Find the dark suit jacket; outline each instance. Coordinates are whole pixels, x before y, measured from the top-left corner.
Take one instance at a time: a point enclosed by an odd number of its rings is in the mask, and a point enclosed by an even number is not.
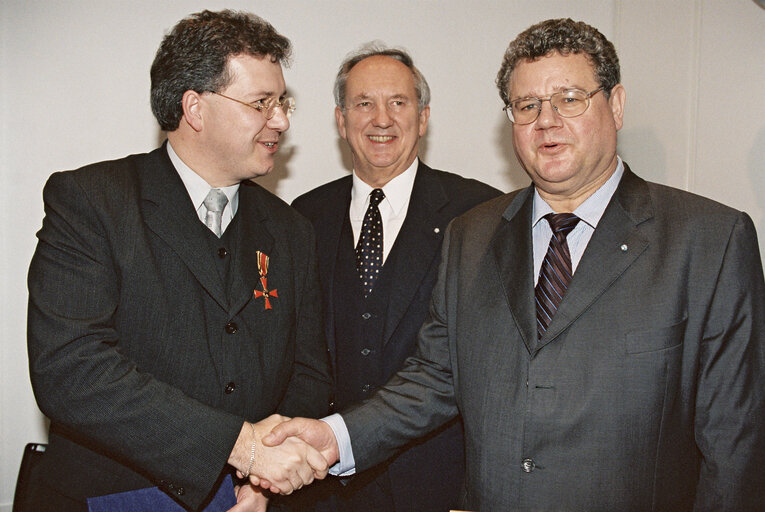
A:
[[[402,366],[406,358],[415,353],[417,332],[426,318],[432,290],[436,280],[442,240],[448,223],[456,216],[482,202],[499,195],[499,191],[480,182],[442,171],[432,169],[420,161],[415,179],[406,218],[393,246],[399,262],[407,262],[398,266],[399,271],[394,278],[384,325],[383,339],[386,357],[382,384]],[[461,486],[463,461],[461,424],[453,424],[450,428],[424,442],[412,443],[389,464],[388,472],[398,510],[424,510],[446,497],[455,495],[455,486]],[[331,358],[334,364],[337,345],[343,341],[335,339],[333,295],[336,278],[335,267],[343,222],[348,218],[353,178],[349,175],[320,187],[296,199],[292,205],[313,223],[317,237],[320,275],[325,313],[325,331]],[[450,465],[453,469],[448,477],[432,469],[438,467],[445,471]],[[345,371],[333,365],[336,374]]]
[[[400,445],[461,412],[465,424],[468,470],[465,507],[471,510],[617,510],[622,511],[761,510],[765,501],[765,286],[754,226],[747,215],[695,195],[643,181],[627,169],[592,237],[557,313],[541,341],[536,338],[531,229],[532,187],[490,201],[454,221],[446,237],[438,283],[434,291],[431,316],[420,333],[417,357],[368,403],[344,414],[359,470],[381,461]]]
[[[152,152],[52,175],[44,189],[45,217],[29,273],[28,344],[32,385],[41,410],[51,419],[50,446],[43,461],[52,485],[75,499],[158,485],[189,508],[197,508],[209,495],[223,471],[244,419],[256,421],[272,413],[320,415],[326,413],[331,387],[322,332],[314,238],[310,225],[285,203],[252,182],[241,183],[233,235],[228,292],[216,265],[218,254],[163,146]],[[253,291],[262,289],[255,251],[268,254],[267,286],[278,291],[268,310]]]

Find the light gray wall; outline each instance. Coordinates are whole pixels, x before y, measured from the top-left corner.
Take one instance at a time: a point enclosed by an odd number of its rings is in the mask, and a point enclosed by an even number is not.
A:
[[[544,18],[569,16],[595,25],[618,46],[627,94],[626,124],[620,136],[620,153],[642,177],[706,195],[751,214],[763,238],[765,230],[765,99],[760,90],[765,80],[765,11],[750,0],[597,1],[537,0],[520,1],[407,0],[243,1],[154,0],[106,1],[1,0],[0,7],[2,50],[0,189],[2,265],[0,295],[0,511],[9,510],[22,449],[25,442],[46,440],[45,423],[35,404],[28,378],[25,345],[26,288],[25,276],[42,218],[41,188],[51,172],[153,149],[163,137],[150,113],[148,70],[161,37],[175,22],[190,12],[227,7],[248,9],[268,19],[295,44],[294,64],[284,75],[299,105],[275,172],[261,181],[285,200],[348,172],[348,156],[335,131],[331,88],[337,65],[347,52],[374,38],[409,49],[433,89],[431,122],[422,157],[433,167],[454,170],[509,191],[527,183],[510,146],[510,127],[500,110],[502,106],[493,83],[505,46],[519,31]]]

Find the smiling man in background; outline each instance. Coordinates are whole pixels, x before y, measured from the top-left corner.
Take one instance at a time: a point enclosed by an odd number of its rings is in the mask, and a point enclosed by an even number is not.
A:
[[[405,51],[368,44],[347,57],[341,65],[335,81],[335,116],[339,133],[352,151],[353,174],[322,186],[296,199],[292,205],[312,222],[316,230],[325,314],[326,331],[336,386],[334,402],[338,410],[367,399],[394,374],[415,351],[417,332],[427,315],[430,296],[436,280],[442,240],[449,220],[501,192],[478,181],[428,167],[418,156],[420,139],[426,134],[430,113],[430,90],[424,77]],[[333,480],[317,486],[330,495],[322,505],[334,511],[434,512],[447,510],[458,498],[464,473],[464,447],[461,423],[456,418],[437,431],[406,445],[382,464],[342,485]]]

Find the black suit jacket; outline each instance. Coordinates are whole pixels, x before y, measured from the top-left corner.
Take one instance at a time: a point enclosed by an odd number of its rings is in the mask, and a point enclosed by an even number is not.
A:
[[[394,374],[415,351],[417,333],[427,316],[431,293],[436,280],[443,237],[449,221],[476,205],[499,195],[500,191],[480,182],[451,173],[432,169],[420,161],[414,183],[406,218],[391,250],[397,251],[398,271],[393,278],[384,326],[383,342],[388,360],[384,361],[384,381]],[[454,424],[448,429],[409,445],[389,463],[388,474],[398,510],[424,510],[445,496],[454,496],[462,478],[463,452],[461,424]],[[325,310],[325,331],[331,359],[334,364],[337,345],[343,341],[335,339],[334,304],[335,268],[343,223],[348,216],[353,179],[350,175],[319,187],[295,199],[293,206],[311,221],[316,231],[323,302]],[[453,466],[447,475],[433,469],[445,470]],[[336,374],[345,370],[332,365]]]
[[[762,511],[765,497],[765,286],[754,226],[747,215],[699,196],[642,180],[627,169],[590,240],[560,306],[543,338],[536,340],[531,224],[533,187],[489,201],[455,220],[448,229],[430,316],[419,335],[417,356],[367,403],[344,414],[358,470],[377,463],[401,445],[460,412],[465,424],[468,472],[464,509],[477,510]]]
[[[157,484],[189,508],[197,508],[208,496],[222,473],[244,420],[256,421],[276,411],[289,415],[326,413],[331,388],[322,333],[314,239],[310,225],[285,203],[252,182],[241,183],[230,253],[230,281],[225,284],[216,265],[217,254],[164,147],[152,152],[52,175],[44,189],[45,217],[29,273],[28,345],[32,385],[40,408],[51,420],[50,447],[44,459],[52,486],[77,499]],[[278,290],[269,310],[253,291],[262,289],[256,251],[268,255],[267,287]]]

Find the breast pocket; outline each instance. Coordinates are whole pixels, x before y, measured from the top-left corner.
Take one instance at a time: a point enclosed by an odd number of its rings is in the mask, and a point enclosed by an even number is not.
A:
[[[671,325],[662,327],[655,327],[651,326],[643,330],[636,330],[624,335],[624,345],[627,354],[638,354],[668,349],[681,344],[683,339],[687,321],[687,313],[681,320]]]

